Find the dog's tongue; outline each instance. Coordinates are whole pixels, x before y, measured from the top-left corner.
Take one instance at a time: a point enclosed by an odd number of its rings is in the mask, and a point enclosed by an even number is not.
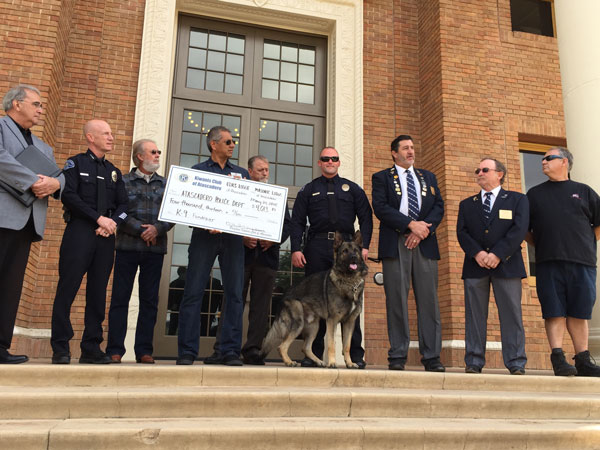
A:
[[[349,266],[351,270],[356,270],[357,268],[357,264],[350,264]]]

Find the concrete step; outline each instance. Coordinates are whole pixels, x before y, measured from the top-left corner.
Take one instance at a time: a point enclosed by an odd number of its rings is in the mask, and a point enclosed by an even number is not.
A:
[[[228,418],[224,420],[216,418],[126,420],[102,419],[77,419],[34,421],[0,421],[0,447],[4,449],[34,450],[126,449],[130,450],[195,449],[257,449],[266,450],[297,449],[385,450],[389,449],[498,450],[516,449],[529,450],[575,450],[600,448],[600,427],[585,421],[560,421],[550,420],[542,422],[527,420],[383,418],[284,418],[276,421],[266,418]]]
[[[197,365],[191,366],[176,366],[172,364],[143,365],[137,364],[104,365],[98,366],[73,364],[66,366],[46,364],[24,364],[11,366],[5,364],[0,371],[0,386],[61,387],[93,386],[98,387],[156,387],[165,386],[172,387],[193,386],[280,387],[284,386],[305,387],[344,387],[476,391],[592,393],[600,394],[600,378],[562,377],[539,375],[511,376],[506,374],[433,373],[420,371],[395,371],[371,369],[361,370],[311,368],[290,368],[279,365],[234,367]]]
[[[271,417],[351,417],[424,418],[549,419],[594,420],[600,422],[600,396],[593,394],[475,391],[374,388],[302,388],[296,387],[242,388],[228,387],[93,388],[0,388],[0,420],[26,419],[111,418]]]

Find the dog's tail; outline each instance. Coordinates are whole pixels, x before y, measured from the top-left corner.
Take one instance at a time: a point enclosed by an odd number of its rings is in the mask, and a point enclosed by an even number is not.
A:
[[[281,310],[272,325],[263,341],[260,353],[260,358],[263,359],[275,348],[280,345],[282,341],[292,333],[299,334],[303,325],[302,306],[300,302],[296,301],[284,300]]]

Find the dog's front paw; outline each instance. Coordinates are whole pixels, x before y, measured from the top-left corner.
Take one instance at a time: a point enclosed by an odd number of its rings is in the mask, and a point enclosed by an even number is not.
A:
[[[337,368],[337,366],[335,362],[332,362],[328,364],[327,367],[330,368]]]
[[[349,369],[358,369],[359,367],[356,363],[350,362],[351,363],[346,362],[346,367]]]
[[[294,361],[292,361],[288,363],[286,363],[284,364],[288,367],[297,367],[298,365],[298,363]]]

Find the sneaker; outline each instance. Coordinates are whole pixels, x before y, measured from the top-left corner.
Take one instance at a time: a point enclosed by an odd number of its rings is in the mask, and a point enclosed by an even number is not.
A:
[[[204,359],[204,364],[212,365],[221,364],[222,364],[223,360],[222,356],[219,353],[215,352],[214,353]]]
[[[575,355],[573,359],[575,360],[576,374],[577,376],[594,377],[600,377],[600,367],[595,364],[595,360],[591,356],[588,350],[586,350]]]
[[[560,348],[555,348],[557,349],[552,349],[551,358],[553,369],[555,376],[573,376],[577,374],[577,369],[573,366],[569,364],[566,360],[563,350]]]

